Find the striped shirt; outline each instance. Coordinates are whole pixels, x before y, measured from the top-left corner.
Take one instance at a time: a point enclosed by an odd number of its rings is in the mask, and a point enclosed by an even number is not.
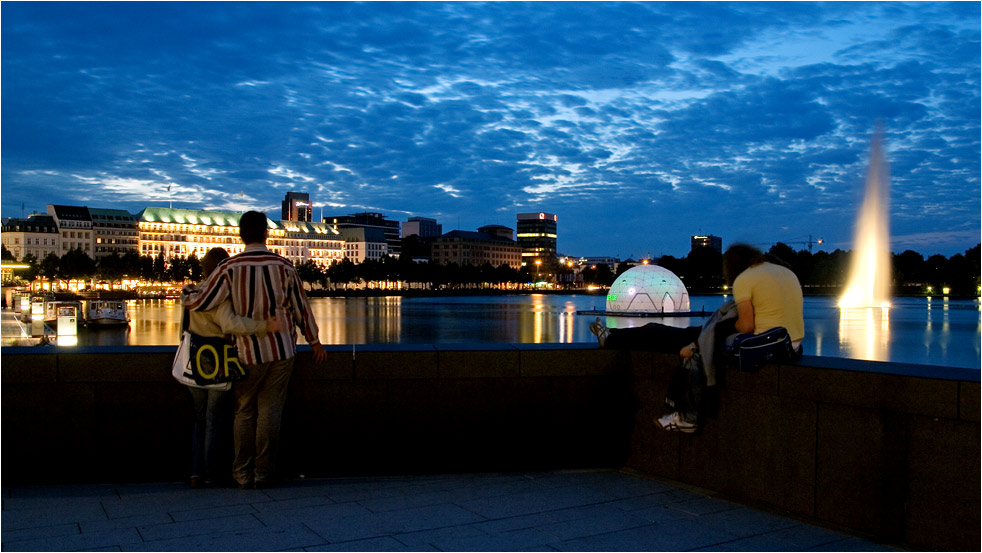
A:
[[[290,261],[268,250],[262,245],[248,245],[244,252],[223,261],[200,287],[182,292],[182,303],[191,311],[207,311],[215,308],[228,298],[237,315],[259,320],[268,319],[278,311],[288,321],[283,331],[261,335],[236,335],[239,361],[244,364],[259,364],[291,358],[296,354],[297,325],[308,343],[312,345],[319,343],[317,324],[297,272]]]

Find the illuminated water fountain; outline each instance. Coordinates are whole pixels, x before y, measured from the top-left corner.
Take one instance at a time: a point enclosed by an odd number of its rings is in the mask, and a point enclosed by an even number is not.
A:
[[[889,202],[888,198],[889,172],[882,150],[882,138],[879,130],[873,137],[869,170],[866,181],[865,197],[858,215],[849,276],[845,291],[839,301],[840,313],[840,342],[852,351],[852,357],[870,360],[888,360],[889,318],[891,274],[889,243]]]

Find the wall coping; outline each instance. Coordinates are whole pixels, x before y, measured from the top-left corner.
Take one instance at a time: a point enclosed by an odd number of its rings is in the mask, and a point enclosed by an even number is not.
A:
[[[955,381],[982,382],[982,370],[944,366],[875,361],[830,357],[810,356],[806,355],[796,364],[804,367]],[[441,344],[365,344],[325,345],[326,352],[340,354],[349,353],[354,349],[357,353],[422,352],[532,351],[547,351],[556,350],[571,351],[594,350],[598,347],[592,342],[556,343],[539,344],[517,343],[463,343]],[[75,346],[69,347],[47,346],[7,346],[0,349],[2,355],[53,355],[90,354],[152,354],[173,353],[177,346]],[[297,350],[301,353],[312,351],[309,345],[298,345]]]

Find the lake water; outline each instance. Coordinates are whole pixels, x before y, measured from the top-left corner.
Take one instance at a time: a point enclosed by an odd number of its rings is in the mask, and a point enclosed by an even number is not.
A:
[[[557,343],[595,342],[587,326],[596,318],[576,311],[604,310],[605,296],[592,295],[532,295],[505,296],[312,298],[312,307],[319,323],[321,342],[330,344]],[[971,368],[979,369],[982,358],[982,314],[978,300],[951,300],[919,298],[896,298],[892,309],[839,310],[833,298],[805,297],[805,354],[813,355]],[[175,300],[139,300],[130,302],[131,330],[80,331],[79,345],[177,345],[182,310]],[[604,317],[606,324],[612,328],[642,325],[652,321],[679,326],[700,325],[704,317],[631,318]],[[721,296],[692,297],[691,309],[712,311],[725,301]]]

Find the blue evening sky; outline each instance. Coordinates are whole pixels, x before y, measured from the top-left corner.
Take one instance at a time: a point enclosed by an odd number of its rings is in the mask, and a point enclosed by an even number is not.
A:
[[[20,216],[56,203],[138,211],[147,206],[265,211],[276,219],[286,191],[309,192],[318,218],[372,210],[402,222],[412,215],[436,218],[446,231],[498,224],[515,228],[516,213],[544,211],[558,214],[560,253],[588,256],[686,255],[692,234],[710,234],[767,247],[780,240],[802,250],[809,236],[826,240],[817,250],[850,249],[875,125],[882,121],[890,170],[892,250],[953,255],[980,242],[980,2],[766,2],[756,3],[470,2],[366,3],[2,2],[2,216]]]

